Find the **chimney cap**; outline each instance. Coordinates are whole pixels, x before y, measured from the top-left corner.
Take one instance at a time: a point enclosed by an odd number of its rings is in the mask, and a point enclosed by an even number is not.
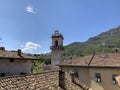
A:
[[[5,47],[0,47],[0,51],[1,50],[5,51]]]
[[[21,49],[18,49],[17,52],[18,55],[21,56]]]

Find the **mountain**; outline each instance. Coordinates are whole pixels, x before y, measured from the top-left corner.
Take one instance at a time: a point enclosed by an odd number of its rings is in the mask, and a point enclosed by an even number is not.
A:
[[[105,51],[106,52],[112,52],[113,48],[120,48],[120,25],[119,27],[111,29],[106,32],[102,32],[102,33],[96,36],[89,38],[87,41],[83,42],[74,42],[66,46],[65,47],[65,54],[63,55],[68,56],[82,56],[87,54],[91,54],[92,53]]]

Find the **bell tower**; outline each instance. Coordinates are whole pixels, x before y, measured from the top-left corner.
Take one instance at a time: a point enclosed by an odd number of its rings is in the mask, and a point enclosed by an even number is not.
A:
[[[63,51],[64,53],[63,41],[64,39],[62,34],[58,32],[60,31],[56,30],[55,30],[51,37],[52,39],[52,46],[50,48],[52,53],[51,54],[51,68],[52,70],[59,69],[59,66],[55,66],[61,63],[60,62],[62,61]]]

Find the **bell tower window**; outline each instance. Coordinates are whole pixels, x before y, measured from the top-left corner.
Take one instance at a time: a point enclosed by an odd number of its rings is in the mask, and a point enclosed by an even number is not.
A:
[[[56,48],[58,45],[58,41],[56,39],[55,44]]]

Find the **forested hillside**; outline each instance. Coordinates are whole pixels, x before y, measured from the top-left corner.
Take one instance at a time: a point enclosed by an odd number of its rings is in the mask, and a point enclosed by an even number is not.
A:
[[[119,48],[120,46],[120,26],[116,28],[113,28],[113,29],[106,31],[108,32],[103,32],[100,34],[96,36],[90,38],[85,42],[74,42],[66,46],[65,47],[65,54],[63,55],[68,56],[82,56],[87,54],[91,54],[92,53],[105,51],[106,52],[113,52],[111,51],[115,48]]]

